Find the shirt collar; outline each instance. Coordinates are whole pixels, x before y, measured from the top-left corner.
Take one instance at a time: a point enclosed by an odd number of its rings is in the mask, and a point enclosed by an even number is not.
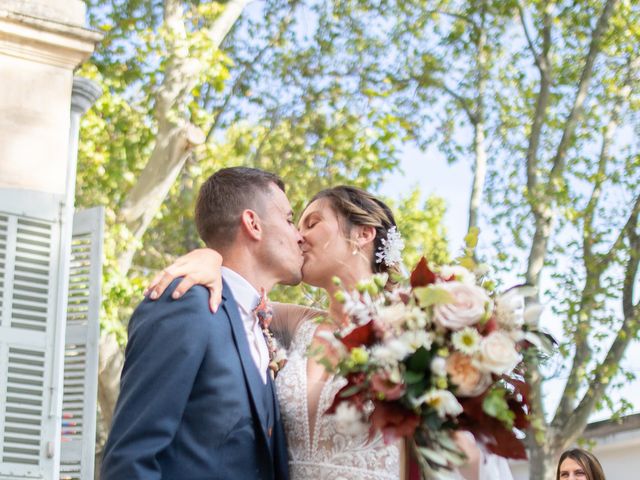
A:
[[[250,314],[258,306],[260,299],[260,294],[246,279],[236,272],[228,267],[222,266],[221,271],[222,277],[228,285],[233,294],[234,299],[238,305],[246,314]]]

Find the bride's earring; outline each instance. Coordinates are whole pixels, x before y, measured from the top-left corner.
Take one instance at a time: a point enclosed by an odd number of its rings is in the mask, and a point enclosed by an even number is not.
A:
[[[351,239],[350,242],[351,243],[353,248],[352,251],[352,256],[355,256],[359,254],[360,250],[359,246],[355,240]]]

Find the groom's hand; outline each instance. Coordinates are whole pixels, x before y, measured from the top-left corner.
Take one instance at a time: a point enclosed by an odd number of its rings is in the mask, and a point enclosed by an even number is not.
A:
[[[215,313],[221,301],[222,283],[221,269],[222,263],[222,257],[217,251],[207,248],[194,250],[180,257],[172,264],[157,274],[143,293],[152,300],[159,298],[174,279],[178,277],[184,277],[172,293],[172,298],[178,299],[194,285],[200,284],[206,287],[210,292],[209,303],[211,311]]]

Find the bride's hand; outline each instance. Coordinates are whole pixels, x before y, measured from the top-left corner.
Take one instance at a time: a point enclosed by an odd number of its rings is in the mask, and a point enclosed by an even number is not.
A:
[[[184,277],[172,293],[172,298],[178,299],[194,285],[199,284],[205,286],[210,292],[209,304],[212,312],[216,312],[221,301],[222,281],[221,271],[222,257],[217,251],[207,248],[200,248],[192,251],[180,257],[172,264],[157,274],[145,290],[143,295],[148,295],[151,300],[159,298],[172,281],[176,278],[182,276]]]

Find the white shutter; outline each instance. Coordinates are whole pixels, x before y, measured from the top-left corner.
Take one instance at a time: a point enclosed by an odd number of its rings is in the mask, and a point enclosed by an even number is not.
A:
[[[73,233],[71,247],[71,263],[70,267],[65,349],[60,472],[60,480],[86,480],[93,479],[96,426],[100,292],[102,271],[103,207],[77,212],[74,216]]]
[[[60,248],[61,196],[21,190],[0,189],[0,479],[55,478],[55,449],[59,429],[55,395],[55,357],[54,346],[60,331],[55,323],[59,299],[58,273]]]

